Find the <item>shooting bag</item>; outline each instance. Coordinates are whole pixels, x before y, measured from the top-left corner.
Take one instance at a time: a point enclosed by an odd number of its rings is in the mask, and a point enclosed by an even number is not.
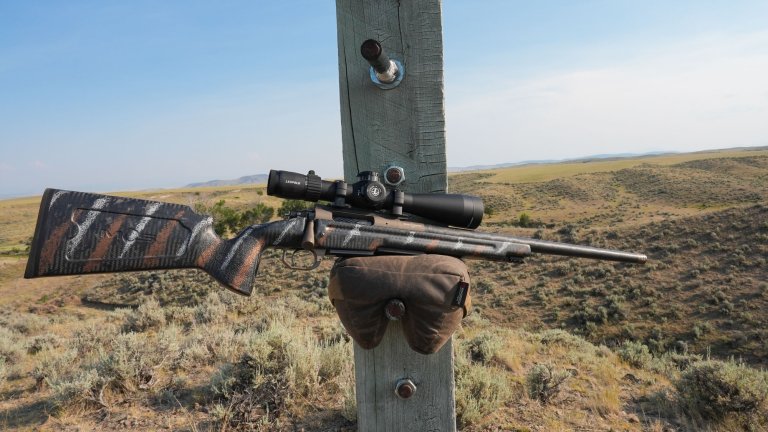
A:
[[[390,300],[399,298],[405,305],[405,313],[401,319],[406,340],[414,351],[424,354],[436,353],[451,336],[471,306],[469,291],[469,275],[465,264],[459,259],[447,256],[426,254],[415,256],[380,256],[340,259],[332,269],[329,286],[329,297],[337,312],[343,325],[352,338],[364,349],[374,348],[382,341],[389,319],[385,313],[385,307]]]

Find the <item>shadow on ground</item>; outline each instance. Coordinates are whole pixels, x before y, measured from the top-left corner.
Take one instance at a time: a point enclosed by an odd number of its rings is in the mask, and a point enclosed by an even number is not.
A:
[[[7,430],[19,428],[30,428],[44,424],[49,418],[51,406],[48,400],[40,400],[25,404],[19,405],[18,407],[0,412],[0,430]]]

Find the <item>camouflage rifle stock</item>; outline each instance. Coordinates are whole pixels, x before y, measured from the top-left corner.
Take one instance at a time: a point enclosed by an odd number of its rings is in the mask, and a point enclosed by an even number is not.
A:
[[[25,277],[30,278],[48,276],[163,269],[196,268],[204,270],[223,285],[238,294],[250,295],[262,252],[270,247],[290,251],[307,250],[314,256],[314,263],[306,269],[317,267],[323,255],[352,256],[429,253],[516,263],[533,252],[637,263],[646,262],[646,256],[626,252],[514,237],[435,225],[414,217],[386,214],[367,210],[317,205],[315,209],[291,214],[287,219],[248,227],[232,239],[224,240],[214,232],[212,218],[195,213],[189,206],[98,194],[47,189],[43,195]]]

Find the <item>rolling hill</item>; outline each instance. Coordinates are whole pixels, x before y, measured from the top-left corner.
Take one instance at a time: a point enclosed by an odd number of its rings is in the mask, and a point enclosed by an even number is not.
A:
[[[768,386],[768,232],[768,149],[749,149],[525,166],[451,174],[449,190],[482,196],[488,210],[482,230],[648,253],[649,263],[642,266],[538,255],[519,265],[470,261],[474,309],[456,335],[457,408],[461,430],[688,430],[734,431],[766,429]],[[330,260],[311,273],[283,268],[276,254],[268,254],[260,267],[255,296],[245,299],[223,291],[205,275],[191,270],[22,280],[25,244],[31,235],[39,199],[0,200],[0,395],[0,426],[4,429],[60,429],[291,430],[355,430],[351,344],[326,297]],[[264,187],[238,185],[139,193],[144,198],[207,206],[222,200],[237,211],[259,203],[278,208],[282,200],[265,196]]]

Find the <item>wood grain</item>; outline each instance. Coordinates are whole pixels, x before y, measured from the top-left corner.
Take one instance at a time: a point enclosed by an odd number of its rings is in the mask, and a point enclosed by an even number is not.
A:
[[[402,335],[402,325],[396,321],[390,323],[382,341],[375,349],[365,350],[355,344],[355,368],[358,427],[359,432],[372,431],[380,432],[401,431],[455,431],[455,420],[452,340],[448,341],[438,352],[430,355],[422,355],[411,350]],[[416,386],[416,392],[411,398],[403,400],[395,396],[395,384],[402,378],[410,378]]]
[[[358,172],[369,170],[381,172],[392,164],[404,168],[406,180],[400,187],[410,193],[431,192],[445,193],[447,184],[446,166],[441,5],[439,0],[413,0],[406,2],[391,0],[337,0],[337,19],[341,114],[345,180],[354,182]],[[364,350],[355,343],[355,365],[359,431],[455,431],[455,409],[452,341],[447,342],[438,353],[427,355],[418,354],[409,348],[403,337],[401,323],[391,322],[382,343],[372,350]],[[367,39],[377,39],[389,57],[403,63],[406,74],[398,87],[388,90],[379,89],[370,81],[368,64],[360,55],[360,46]],[[411,378],[417,386],[416,394],[406,401],[395,396],[395,383],[402,378]]]
[[[440,1],[426,0],[402,2],[391,0],[337,0],[337,13],[342,131],[345,179],[354,180],[358,172],[371,170],[380,172],[391,164],[404,167],[407,179],[402,188],[410,192],[446,192],[446,168],[444,96],[443,91],[443,51]],[[378,39],[387,55],[404,63],[405,77],[399,86],[390,90],[380,90],[370,80],[368,63],[360,56],[361,43],[369,38]]]

